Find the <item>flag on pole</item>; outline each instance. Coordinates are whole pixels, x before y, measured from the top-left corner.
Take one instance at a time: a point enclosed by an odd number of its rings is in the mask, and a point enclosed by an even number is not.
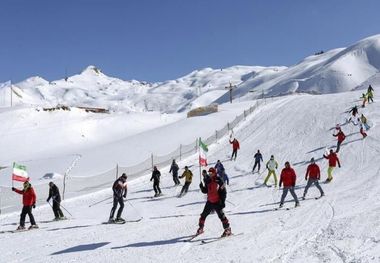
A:
[[[26,170],[26,166],[15,163],[13,163],[13,167],[12,180],[17,181],[24,182],[29,180],[29,178]]]
[[[199,162],[200,166],[207,166],[207,155],[208,149],[206,144],[201,141],[201,137],[199,140]]]

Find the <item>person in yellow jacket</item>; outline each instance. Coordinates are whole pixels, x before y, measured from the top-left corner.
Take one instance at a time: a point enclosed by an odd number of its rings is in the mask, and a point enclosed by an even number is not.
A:
[[[185,170],[181,176],[178,178],[185,178],[185,183],[181,190],[181,191],[178,197],[181,197],[187,193],[190,185],[192,181],[193,174],[192,173],[188,168],[188,166],[185,166]]]
[[[276,160],[275,160],[273,155],[272,154],[270,160],[266,163],[266,167],[268,170],[268,174],[264,181],[264,185],[268,186],[267,183],[267,182],[272,174],[273,174],[275,183],[275,187],[277,187],[277,182],[276,169],[278,168],[278,164]]]

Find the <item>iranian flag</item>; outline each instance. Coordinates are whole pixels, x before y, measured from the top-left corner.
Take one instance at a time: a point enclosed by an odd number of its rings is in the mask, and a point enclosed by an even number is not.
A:
[[[199,162],[200,166],[207,166],[207,155],[208,149],[206,144],[201,141],[201,137],[199,140]]]
[[[24,182],[29,180],[29,178],[26,170],[26,166],[15,163],[13,163],[13,167],[12,180],[17,181]]]

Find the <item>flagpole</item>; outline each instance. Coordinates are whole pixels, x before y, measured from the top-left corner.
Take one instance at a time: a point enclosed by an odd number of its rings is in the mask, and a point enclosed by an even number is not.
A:
[[[13,105],[12,98],[13,100],[12,96],[12,92],[13,94],[12,89],[12,80],[10,80],[10,98],[11,102],[10,100],[11,104],[11,108],[13,106],[12,103]]]
[[[201,137],[199,137],[198,142],[198,157],[199,171],[200,179],[200,183],[202,182],[201,175],[201,170],[200,155],[200,147]]]
[[[14,187],[14,183],[13,176],[12,174],[12,189]],[[15,161],[13,164],[13,168],[15,165]],[[13,171],[12,169],[12,173],[13,175]]]

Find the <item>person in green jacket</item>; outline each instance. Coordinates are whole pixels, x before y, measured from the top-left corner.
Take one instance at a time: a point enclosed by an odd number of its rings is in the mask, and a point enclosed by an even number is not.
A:
[[[264,184],[268,187],[267,182],[272,174],[273,174],[275,183],[275,187],[277,187],[277,182],[276,169],[278,168],[278,164],[276,160],[275,160],[273,155],[272,154],[270,160],[266,163],[266,167],[268,170],[268,174],[264,181]]]
[[[367,92],[368,103],[373,102],[373,91],[372,86],[370,90],[369,88]]]

